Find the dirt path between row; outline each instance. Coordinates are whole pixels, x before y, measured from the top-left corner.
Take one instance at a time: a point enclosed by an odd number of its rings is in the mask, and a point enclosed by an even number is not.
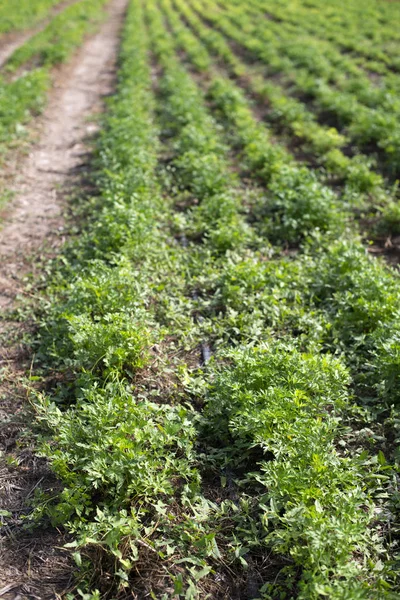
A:
[[[60,597],[72,582],[72,569],[68,555],[60,547],[63,543],[61,534],[53,530],[36,530],[29,534],[23,526],[23,516],[29,512],[29,502],[37,488],[48,488],[54,485],[45,462],[36,458],[31,448],[28,435],[25,442],[18,441],[22,431],[26,430],[26,391],[22,381],[29,371],[32,359],[22,340],[28,325],[14,322],[12,315],[19,304],[18,296],[30,293],[26,283],[26,274],[33,271],[37,280],[46,276],[40,269],[41,256],[54,252],[62,243],[63,213],[67,195],[83,178],[90,150],[88,138],[96,131],[96,125],[87,119],[102,108],[104,97],[112,92],[115,84],[116,62],[120,33],[128,0],[111,0],[108,10],[108,16],[98,33],[86,41],[71,63],[58,70],[47,108],[40,119],[38,141],[16,167],[12,187],[14,198],[7,208],[7,215],[0,228],[0,600],[48,599]]]
[[[45,28],[51,21],[55,17],[63,11],[69,6],[81,0],[64,0],[55,6],[47,17],[42,20],[35,26],[26,30],[15,32],[11,32],[0,37],[0,67],[1,69],[14,52],[34,36],[44,30]]]

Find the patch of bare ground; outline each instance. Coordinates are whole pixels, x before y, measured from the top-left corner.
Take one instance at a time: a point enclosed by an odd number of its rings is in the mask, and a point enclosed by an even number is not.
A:
[[[55,17],[69,6],[79,1],[80,0],[64,0],[53,8],[48,17],[40,21],[36,26],[24,31],[11,32],[0,37],[0,67],[1,69],[14,52],[24,44],[30,40],[33,36],[41,32],[51,21]]]
[[[25,156],[18,154],[14,165],[8,164],[7,180],[12,182],[13,199],[8,205],[0,231],[0,594],[1,600],[46,599],[62,597],[73,584],[73,569],[69,555],[63,548],[63,533],[50,528],[28,531],[24,525],[24,517],[31,511],[31,499],[37,490],[50,490],[57,486],[45,461],[35,456],[25,383],[35,361],[23,339],[32,326],[29,322],[19,323],[13,315],[19,306],[19,296],[35,297],[26,284],[27,275],[33,272],[35,280],[46,278],[40,267],[43,257],[54,256],[63,241],[63,211],[68,193],[83,185],[90,149],[90,137],[97,131],[92,116],[102,110],[103,100],[114,88],[119,35],[124,18],[128,0],[111,0],[106,20],[99,31],[87,40],[70,63],[58,68],[47,108],[37,123],[36,142]]]
[[[400,236],[397,235],[393,236],[389,234],[389,235],[382,237],[378,237],[374,239],[372,244],[367,247],[369,253],[375,256],[382,256],[389,265],[393,267],[398,268],[400,263]]]

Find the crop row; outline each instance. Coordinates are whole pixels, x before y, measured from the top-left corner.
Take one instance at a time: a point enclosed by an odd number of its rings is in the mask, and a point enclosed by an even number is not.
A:
[[[235,590],[267,599],[295,593],[298,598],[388,598],[397,582],[386,532],[388,514],[396,531],[393,438],[398,438],[397,381],[399,282],[393,271],[367,256],[355,234],[347,230],[337,196],[306,168],[296,163],[284,147],[274,144],[267,129],[255,119],[243,92],[223,75],[215,74],[168,0],[158,3],[132,0],[125,28],[117,92],[110,102],[97,148],[98,196],[83,203],[80,236],[66,251],[42,325],[37,356],[65,375],[65,382],[51,394],[35,399],[39,417],[49,431],[45,452],[64,487],[58,497],[38,499],[36,514],[45,513],[75,536],[75,557],[83,572],[82,588],[93,598],[123,595],[124,587],[159,598],[231,597]],[[207,96],[179,58],[182,49],[207,77]],[[213,360],[200,367],[200,347],[204,339],[213,349]],[[245,182],[236,172],[238,158],[247,165]],[[286,256],[279,245],[289,240],[296,251]],[[89,568],[88,555],[99,568]]]
[[[50,84],[52,67],[67,60],[82,42],[85,36],[104,15],[103,8],[107,0],[88,0],[83,3],[78,2],[68,7],[54,18],[45,28],[16,50],[7,63],[0,78],[0,152],[4,153],[8,146],[25,132],[24,125],[32,116],[40,111],[46,101],[46,92]]]
[[[68,403],[61,408],[45,399],[38,410],[54,434],[48,450],[55,471],[64,484],[64,491],[55,506],[46,507],[54,522],[64,522],[77,539],[76,561],[81,564],[81,548],[96,547],[113,573],[111,581],[100,577],[103,565],[84,582],[90,590],[126,586],[130,575],[140,592],[140,578],[135,581],[133,568],[138,564],[145,572],[151,560],[156,571],[154,585],[172,585],[182,569],[173,563],[185,559],[184,548],[196,533],[195,514],[200,508],[196,500],[199,478],[192,459],[195,432],[192,411],[188,405],[160,401],[159,379],[167,381],[168,365],[164,356],[158,357],[157,349],[165,347],[174,350],[174,338],[170,339],[162,316],[167,310],[172,321],[185,328],[180,305],[186,299],[179,293],[186,268],[180,258],[180,245],[169,235],[170,201],[162,194],[157,177],[158,157],[161,151],[155,116],[155,100],[151,88],[151,72],[147,57],[148,42],[140,2],[132,2],[127,17],[122,45],[117,93],[110,103],[98,149],[98,186],[101,193],[86,209],[87,226],[70,252],[68,270],[64,273],[62,301],[45,324],[43,338],[55,340],[53,360],[58,369],[75,374],[77,385],[67,392]],[[138,378],[145,368],[157,384],[141,384]],[[177,544],[185,527],[187,543]],[[92,597],[104,597],[94,591]],[[193,562],[189,567],[198,570]]]
[[[0,35],[11,31],[23,29],[32,25],[50,13],[50,10],[61,0],[21,0],[17,3],[13,0],[2,0],[0,7]]]

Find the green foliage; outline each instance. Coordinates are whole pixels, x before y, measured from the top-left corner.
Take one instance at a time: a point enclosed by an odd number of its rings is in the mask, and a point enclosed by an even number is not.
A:
[[[22,29],[32,25],[39,20],[47,15],[51,8],[57,4],[60,0],[19,0],[17,5],[13,0],[2,0],[0,7],[0,34],[9,32],[18,29]]]
[[[70,335],[73,343],[75,360],[78,365],[92,370],[98,368],[105,367],[107,373],[123,371],[124,367],[134,370],[143,366],[146,362],[142,352],[149,347],[150,335],[141,325],[141,315],[137,311],[134,316],[124,312],[120,314],[113,312],[94,320],[84,314],[69,318]]]
[[[165,573],[169,582],[178,581],[191,544],[197,543],[205,549],[187,567],[184,589],[185,597],[195,597],[195,585],[210,569],[203,559],[213,551],[205,541],[201,514],[208,511],[206,501],[197,499],[200,477],[194,458],[195,427],[196,415],[190,406],[152,401],[151,391],[133,382],[156,354],[152,349],[163,343],[163,332],[155,317],[165,311],[160,291],[172,291],[171,304],[180,290],[181,263],[174,265],[174,247],[167,245],[168,236],[159,226],[170,218],[169,205],[160,194],[155,175],[156,160],[159,144],[153,117],[154,101],[150,88],[150,72],[146,61],[147,41],[142,25],[142,13],[132,7],[128,16],[124,37],[117,95],[111,100],[98,145],[98,184],[102,192],[90,207],[87,228],[69,249],[57,282],[57,297],[42,324],[38,356],[74,377],[76,386],[54,391],[53,398],[38,396],[36,402],[38,417],[48,431],[43,449],[59,479],[63,482],[63,491],[55,498],[37,497],[36,516],[46,515],[57,525],[64,524],[75,540],[72,544],[76,561],[87,577],[88,562],[81,557],[86,548],[96,546],[111,563],[112,579],[109,586],[118,591],[127,586],[134,565],[141,562],[143,553],[151,551],[156,560],[175,558]],[[79,593],[83,597],[96,597],[98,582],[88,582]]]
[[[253,94],[257,95],[263,103],[268,103],[269,109],[264,116],[280,134],[282,127],[293,135],[297,145],[299,140],[305,140],[305,149],[307,153],[312,152],[317,159],[329,172],[343,179],[348,180],[350,189],[359,193],[367,192],[373,192],[375,196],[382,185],[382,178],[369,169],[369,165],[360,160],[359,156],[352,158],[347,157],[340,149],[350,142],[345,135],[339,134],[336,128],[323,126],[318,123],[314,114],[308,109],[306,105],[295,98],[288,96],[287,91],[283,87],[265,80],[251,64],[240,59],[232,50],[224,35],[217,30],[209,28],[189,5],[181,0],[175,0],[179,10],[210,51],[223,60],[232,75]],[[205,50],[199,45],[199,50],[191,52],[188,43],[186,47],[191,60],[195,58],[198,53]],[[200,5],[193,1],[193,5],[200,14]],[[195,67],[200,68],[194,60]],[[251,35],[247,38],[250,44]],[[380,196],[385,193],[381,189]]]
[[[343,228],[343,217],[339,209],[335,195],[326,187],[321,185],[310,171],[295,164],[289,153],[281,146],[272,143],[268,130],[253,117],[248,101],[236,86],[223,77],[215,77],[210,85],[209,95],[231,125],[238,143],[243,146],[243,153],[250,171],[268,184],[270,196],[265,204],[264,213],[268,220],[266,231],[270,239],[276,241],[294,243],[298,242],[306,235],[317,229],[336,232]],[[178,35],[178,45],[185,44],[184,49],[191,55],[197,47],[196,41],[187,36],[179,37],[180,28],[169,11],[169,17],[173,23]],[[204,171],[205,166],[198,160],[196,166]],[[211,179],[210,184],[216,189],[216,182]]]
[[[281,13],[278,6],[279,20],[259,18],[264,9],[258,0],[245,6],[238,0],[225,0],[218,11],[210,0],[194,0],[198,14],[207,14],[207,19],[227,36],[267,66],[267,72],[271,75],[279,74],[280,80],[287,88],[306,98],[312,98],[314,102],[313,108],[323,118],[330,117],[340,129],[346,128],[344,132],[351,142],[359,144],[363,149],[373,142],[380,149],[392,175],[398,173],[399,161],[399,134],[398,117],[400,113],[397,78],[387,77],[379,87],[373,84],[367,74],[354,63],[351,57],[342,54],[330,41],[308,34],[310,19],[300,21],[302,25],[289,23],[285,11]],[[376,14],[372,27],[375,33],[380,27]],[[321,38],[326,34],[326,17],[323,23]],[[346,25],[352,22],[351,18],[346,18]]]
[[[266,531],[265,543],[270,544],[276,552],[290,555],[302,571],[297,598],[309,599],[322,597],[341,598],[351,589],[354,597],[364,597],[368,584],[363,578],[363,566],[355,561],[353,555],[377,542],[368,534],[367,527],[373,517],[373,509],[365,489],[365,480],[360,471],[360,460],[339,455],[333,443],[341,423],[341,415],[349,401],[347,389],[349,377],[342,363],[328,355],[302,354],[292,345],[281,342],[256,350],[240,349],[226,356],[233,365],[220,371],[210,390],[205,416],[207,433],[222,450],[224,464],[229,466],[248,456],[246,480],[248,486],[254,481],[262,486],[258,500],[259,517]],[[254,464],[251,453],[258,445],[266,456]]]
[[[29,119],[31,115],[39,112],[43,107],[45,100],[45,94],[49,86],[49,75],[45,70],[39,69],[29,73],[25,74],[15,81],[7,85],[2,85],[0,80],[0,149],[3,150],[3,145],[25,133],[24,125]]]
[[[227,161],[228,149],[220,140],[220,131],[217,124],[204,108],[204,96],[188,75],[186,71],[176,64],[164,45],[156,46],[160,61],[165,69],[165,77],[161,80],[160,89],[164,102],[161,118],[165,130],[171,138],[173,157],[168,168],[174,172],[175,185],[197,199],[200,203],[198,207],[192,209],[190,216],[186,221],[186,233],[190,236],[201,236],[214,251],[224,252],[228,249],[241,246],[253,237],[243,217],[240,213],[241,208],[237,190],[238,184],[236,177],[232,174]],[[192,227],[188,226],[191,219]],[[155,25],[161,28],[161,23]]]
[[[56,507],[49,509],[53,522],[59,525],[70,519],[75,531],[91,538],[91,543],[104,543],[116,552],[125,535],[145,535],[143,528],[152,513],[151,504],[159,500],[173,502],[178,474],[181,486],[192,481],[195,489],[198,476],[190,463],[194,431],[188,411],[182,407],[159,406],[145,401],[135,401],[127,385],[111,381],[101,390],[94,386],[83,390],[77,405],[62,413],[55,405],[44,402],[38,405],[47,425],[53,429],[53,441],[44,450],[57,474],[63,480],[64,488]],[[125,516],[126,527],[117,534],[120,518]]]
[[[392,202],[383,209],[377,228],[379,233],[396,235],[400,235],[400,204]]]
[[[45,29],[34,36],[26,43],[16,50],[7,62],[7,70],[14,71],[29,61],[36,59],[39,64],[49,66],[65,61],[71,54],[74,49],[81,44],[85,35],[102,16],[102,8],[107,0],[89,0],[84,3],[78,2],[68,7],[54,18]]]
[[[82,42],[84,37],[102,17],[102,10],[105,0],[87,0],[84,4],[80,2],[74,4],[59,14],[40,32],[16,50],[7,63],[6,71],[14,71],[33,59],[37,59],[34,66],[13,79],[5,78],[0,80],[0,152],[5,152],[12,143],[26,133],[25,125],[32,117],[40,112],[46,102],[46,94],[51,82],[50,68],[55,65],[68,59],[72,53]]]
[[[82,574],[79,598],[139,596],[196,599],[249,595],[254,564],[260,571],[252,596],[263,598],[390,598],[399,585],[392,557],[397,548],[385,530],[397,532],[396,489],[399,378],[399,282],[397,273],[367,255],[354,228],[352,208],[363,206],[364,194],[387,201],[381,179],[363,156],[352,159],[338,152],[347,137],[334,128],[321,130],[300,104],[291,102],[272,86],[275,108],[299,136],[305,135],[320,153],[321,163],[346,177],[346,189],[339,195],[312,169],[298,162],[255,114],[256,98],[250,101],[236,81],[242,68],[216,34],[213,45],[235,68],[234,81],[215,68],[212,58],[175,11],[185,9],[179,0],[146,3],[136,0],[130,4],[123,37],[116,94],[109,100],[95,152],[97,195],[79,203],[81,229],[56,265],[54,281],[36,344],[37,361],[61,375],[59,385],[34,401],[43,430],[43,450],[63,488],[51,497],[37,494],[36,517],[46,516],[72,534],[73,557]],[[347,74],[359,72],[334,51],[315,57],[316,44],[304,49],[296,41],[280,52],[254,36],[253,49],[271,54],[276,69],[295,64],[305,86],[343,66]],[[218,11],[210,5],[210,17],[221,30],[243,16],[243,33],[257,32],[250,9],[232,0]],[[199,361],[207,344],[214,358],[202,367]],[[161,577],[145,577],[150,561]]]

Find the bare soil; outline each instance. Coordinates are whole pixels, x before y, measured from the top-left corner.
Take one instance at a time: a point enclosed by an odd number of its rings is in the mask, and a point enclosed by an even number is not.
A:
[[[90,140],[97,128],[93,116],[102,109],[104,98],[114,90],[119,36],[128,0],[111,0],[106,20],[99,31],[85,42],[72,62],[59,68],[55,74],[55,84],[50,94],[48,107],[37,123],[37,140],[26,157],[17,156],[14,166],[8,166],[7,180],[12,183],[13,200],[8,204],[0,232],[0,512],[0,563],[0,600],[44,599],[59,598],[73,585],[73,569],[69,555],[61,548],[64,542],[62,533],[50,528],[28,532],[24,526],[24,516],[31,511],[31,500],[37,489],[49,490],[56,486],[45,461],[35,456],[29,422],[28,397],[25,383],[35,361],[22,339],[30,327],[29,322],[19,323],[14,314],[19,305],[19,297],[32,295],[27,280],[28,274],[33,272],[36,280],[45,278],[45,273],[41,271],[41,258],[54,254],[63,242],[63,214],[67,197],[83,179],[90,155]]]
[[[1,36],[0,41],[0,67],[1,69],[15,51],[35,35],[40,32],[50,23],[53,18],[59,14],[69,6],[77,2],[79,0],[63,0],[52,9],[48,17],[42,20],[35,26],[29,29],[21,31],[13,32]]]

